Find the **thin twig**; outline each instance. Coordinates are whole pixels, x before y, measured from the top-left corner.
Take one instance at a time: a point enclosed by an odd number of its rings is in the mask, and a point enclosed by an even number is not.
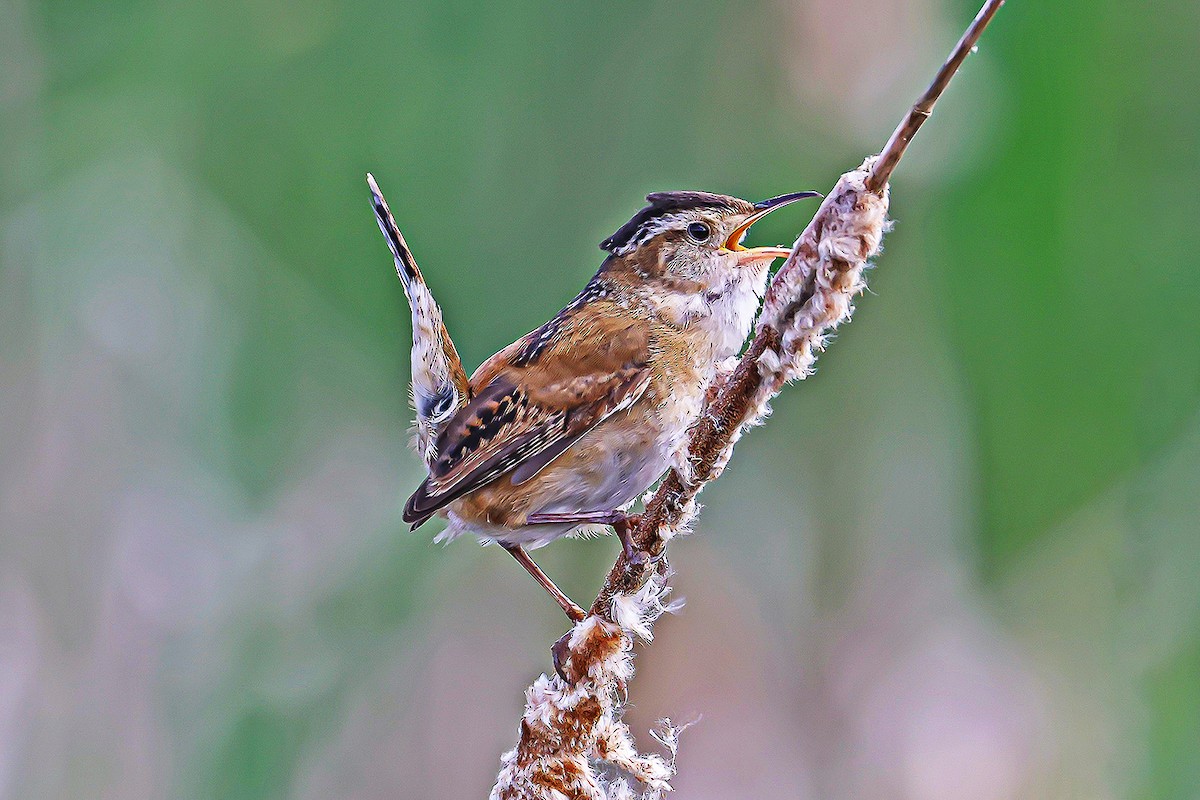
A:
[[[778,348],[778,333],[769,329],[756,337],[717,394],[716,400],[691,433],[689,451],[691,481],[686,483],[677,470],[671,470],[646,506],[633,531],[635,545],[655,559],[661,558],[670,536],[663,533],[678,524],[688,513],[688,507],[705,484],[711,480],[725,445],[741,426],[750,413],[750,405],[762,380],[757,360],[766,350]],[[590,613],[612,620],[612,599],[619,595],[629,595],[639,590],[651,573],[646,563],[631,564],[622,553],[610,571],[601,590],[591,608]]]
[[[646,510],[633,531],[634,540],[640,548],[656,557],[663,553],[672,528],[684,520],[688,509],[705,484],[714,477],[713,468],[749,414],[752,400],[763,381],[756,361],[766,349],[777,349],[779,320],[771,320],[772,325],[762,326],[734,372],[721,389],[711,410],[694,429],[689,446],[691,480],[686,484],[675,470],[670,471],[646,506]],[[1005,0],[987,0],[925,91],[897,127],[871,168],[866,185],[870,191],[880,195],[914,135],[931,113],[935,104]],[[637,591],[651,573],[644,564],[630,564],[622,553],[606,577],[603,587],[591,607],[591,612],[610,620],[612,597]],[[836,198],[831,192],[796,245],[793,254],[781,269],[768,292],[775,294],[803,242],[813,238]],[[788,306],[792,315],[812,299],[812,284],[803,287]]]
[[[659,736],[670,756],[638,755],[621,717],[623,689],[632,673],[632,632],[648,640],[652,623],[663,612],[667,570],[664,555],[669,539],[688,526],[696,512],[695,499],[705,485],[719,475],[745,429],[767,415],[771,398],[788,382],[807,376],[828,332],[851,317],[853,300],[865,287],[862,274],[887,228],[888,180],[912,138],[1004,0],[988,0],[937,75],[895,131],[882,152],[841,177],[800,237],[768,288],[754,338],[732,372],[718,382],[713,401],[691,431],[685,465],[669,471],[632,529],[636,546],[658,559],[657,563],[631,562],[622,553],[610,570],[588,616],[564,638],[560,664],[567,679],[541,677],[528,689],[518,745],[502,757],[502,767],[491,800],[538,800],[567,797],[594,800],[630,799],[636,795],[623,777],[609,781],[593,769],[593,760],[608,761],[636,780],[644,790],[636,796],[654,800],[670,789],[677,729],[667,724]]]
[[[936,103],[969,54],[975,47],[984,30],[1006,0],[987,0],[971,24],[966,30],[929,86],[894,131],[880,154],[867,184],[869,190],[879,193],[888,182],[893,171],[915,134],[931,114]]]

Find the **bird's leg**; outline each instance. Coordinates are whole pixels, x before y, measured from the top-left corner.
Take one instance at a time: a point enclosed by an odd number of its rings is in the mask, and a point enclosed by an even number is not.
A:
[[[651,559],[646,552],[637,548],[633,541],[631,531],[641,515],[632,515],[615,510],[607,512],[552,513],[531,514],[526,517],[526,524],[600,524],[612,526],[620,539],[626,559],[631,564],[645,564]],[[560,603],[569,616],[574,620],[572,613],[563,602],[571,603],[532,561],[521,547],[506,547]],[[572,632],[568,631],[551,648],[554,668],[559,677],[568,684],[574,683],[566,668],[570,653],[569,643]]]
[[[649,558],[647,553],[637,548],[632,538],[631,532],[640,515],[631,515],[618,510],[605,512],[549,513],[529,514],[526,520],[527,524],[599,524],[612,526],[621,542],[625,556],[629,563],[637,565],[646,563]]]
[[[523,566],[554,599],[560,606],[572,622],[579,622],[586,616],[586,612],[562,592],[556,585],[537,565],[521,545],[505,545],[502,541],[500,544]]]

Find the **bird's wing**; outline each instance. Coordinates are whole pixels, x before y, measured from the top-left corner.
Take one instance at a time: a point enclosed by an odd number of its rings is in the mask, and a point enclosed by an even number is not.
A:
[[[647,336],[640,325],[624,322],[617,331],[601,331],[596,321],[560,318],[493,357],[476,376],[480,380],[471,400],[447,423],[437,441],[437,455],[427,477],[405,506],[404,520],[418,525],[455,499],[510,472],[515,484],[528,480],[592,428],[640,399],[650,381]],[[572,334],[589,333],[584,342]]]

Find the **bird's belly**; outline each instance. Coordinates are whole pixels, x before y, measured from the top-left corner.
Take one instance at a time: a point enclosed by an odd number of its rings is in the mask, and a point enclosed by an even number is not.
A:
[[[543,481],[537,492],[539,501],[530,513],[568,513],[586,511],[609,511],[627,507],[659,479],[670,464],[673,452],[686,427],[677,431],[665,429],[661,416],[638,404],[626,412],[615,415],[585,436],[538,476]]]
[[[603,422],[526,482],[514,487],[508,474],[458,500],[449,508],[455,521],[480,535],[509,544],[539,547],[579,526],[573,525],[524,525],[529,514],[603,512],[627,508],[662,476],[669,466],[699,408],[700,401],[684,404],[679,396],[673,403],[641,402]],[[688,413],[694,404],[695,413]]]

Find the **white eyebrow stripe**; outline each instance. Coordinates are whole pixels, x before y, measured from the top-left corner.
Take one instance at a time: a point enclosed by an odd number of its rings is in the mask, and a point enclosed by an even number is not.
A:
[[[616,255],[622,256],[632,252],[660,233],[670,230],[683,229],[685,223],[699,219],[700,215],[693,208],[686,211],[665,214],[648,220],[626,244],[614,251]]]

